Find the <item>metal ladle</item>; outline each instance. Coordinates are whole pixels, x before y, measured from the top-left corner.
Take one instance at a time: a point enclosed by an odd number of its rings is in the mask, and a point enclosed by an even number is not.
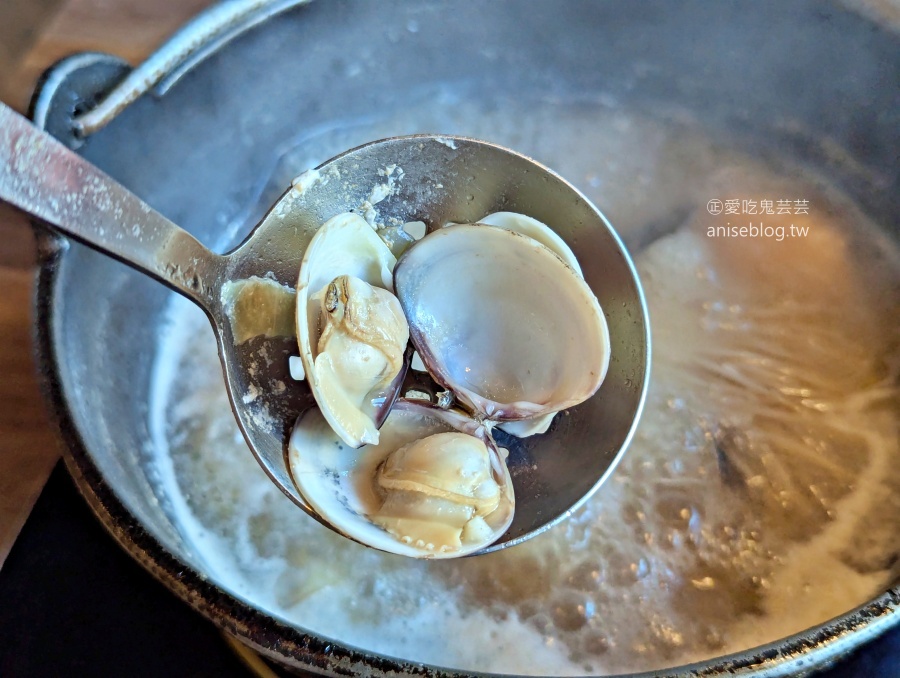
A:
[[[90,163],[0,103],[0,198],[73,238],[154,277],[198,304],[210,318],[215,332],[231,405],[248,445],[271,480],[300,507],[324,524],[331,526],[306,503],[292,481],[285,454],[296,416],[315,404],[306,384],[289,378],[288,357],[297,353],[295,337],[261,336],[236,344],[223,290],[228,282],[260,277],[294,288],[303,254],[316,228],[336,214],[359,208],[396,165],[404,171],[394,191],[376,204],[378,211],[399,221],[423,221],[431,230],[451,221],[472,222],[494,211],[518,211],[556,228],[595,239],[605,247],[602,264],[592,280],[592,263],[582,261],[586,277],[603,304],[605,295],[628,307],[631,326],[610,325],[613,363],[624,361],[641,395],[628,409],[609,401],[612,423],[609,441],[590,441],[574,436],[563,460],[557,445],[542,442],[541,435],[521,443],[510,441],[510,464],[517,500],[516,519],[508,532],[485,552],[519,543],[565,518],[596,489],[611,472],[631,438],[642,407],[649,367],[649,330],[640,285],[625,248],[601,213],[577,190],[547,168],[526,157],[490,143],[464,138],[421,135],[391,138],[364,145],[333,158],[317,168],[323,178],[300,191],[290,187],[240,246],[224,256],[213,252]]]

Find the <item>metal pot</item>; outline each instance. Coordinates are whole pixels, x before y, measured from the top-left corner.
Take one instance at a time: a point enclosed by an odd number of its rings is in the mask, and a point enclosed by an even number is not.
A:
[[[308,131],[356,118],[363,139],[371,113],[398,110],[417,92],[441,86],[462,97],[515,98],[523,93],[569,103],[602,96],[632,108],[682,110],[761,155],[775,148],[813,166],[851,196],[876,222],[895,225],[900,208],[898,70],[900,43],[895,33],[837,4],[810,1],[601,3],[584,1],[548,2],[363,3],[334,0],[306,5],[256,27],[259,20],[297,3],[224,3],[180,35],[137,72],[109,55],[79,54],[56,65],[43,78],[34,102],[34,119],[205,242],[226,245],[242,235],[227,224],[250,225],[276,196],[261,184],[286,149]],[[47,393],[69,449],[65,460],[88,502],[119,543],[177,594],[232,635],[287,666],[333,673],[445,673],[438,669],[367,654],[286,625],[220,589],[207,575],[147,479],[144,462],[150,439],[147,404],[157,328],[170,293],[126,267],[54,235],[42,232],[40,277],[36,303],[38,354]],[[822,666],[900,622],[900,588],[893,587],[855,611],[781,642],[677,670],[690,674],[753,673],[775,676]]]

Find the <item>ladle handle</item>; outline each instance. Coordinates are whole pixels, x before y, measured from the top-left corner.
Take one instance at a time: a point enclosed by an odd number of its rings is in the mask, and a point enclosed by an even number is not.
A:
[[[0,102],[0,200],[5,201],[91,247],[110,255],[160,280],[208,309],[218,301],[225,260],[222,256],[212,253],[188,233],[167,219],[107,175]]]

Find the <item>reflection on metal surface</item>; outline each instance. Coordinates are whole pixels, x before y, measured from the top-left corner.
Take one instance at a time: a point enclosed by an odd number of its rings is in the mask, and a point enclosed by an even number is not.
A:
[[[82,137],[91,135],[100,130],[130,104],[155,87],[159,94],[163,94],[188,71],[222,47],[229,41],[269,18],[310,0],[226,0],[199,14],[142,64],[129,73],[95,108],[78,116],[75,121],[76,132]]]

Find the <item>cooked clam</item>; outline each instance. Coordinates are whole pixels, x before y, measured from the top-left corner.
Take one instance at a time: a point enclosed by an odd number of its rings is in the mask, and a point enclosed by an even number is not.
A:
[[[312,239],[302,262],[297,292],[298,342],[305,375],[318,404],[329,423],[343,440],[353,447],[378,442],[378,428],[397,392],[407,364],[404,357],[408,341],[408,327],[397,299],[393,297],[391,275],[397,260],[362,217],[350,213],[339,215],[325,223]]]
[[[485,519],[498,509],[501,498],[501,488],[493,474],[488,445],[481,439],[460,432],[444,432],[430,435],[407,444],[390,454],[380,466],[376,475],[377,484],[384,499],[383,506],[372,515],[372,520],[402,541],[430,551],[457,551],[465,544],[487,544],[492,531]]]
[[[479,224],[455,226],[431,232],[402,256],[394,272],[395,289],[409,324],[412,342],[432,376],[478,417],[500,422],[532,419],[576,405],[595,393],[606,374],[610,352],[607,326],[599,304],[585,281],[554,252],[530,237],[508,230]]]
[[[401,399],[397,402],[382,427],[379,444],[353,449],[343,444],[318,410],[310,410],[298,422],[290,439],[289,460],[294,482],[317,513],[343,534],[366,545],[397,554],[421,558],[445,558],[462,556],[481,550],[499,538],[509,526],[513,518],[514,496],[511,479],[502,455],[485,428],[463,413]]]

